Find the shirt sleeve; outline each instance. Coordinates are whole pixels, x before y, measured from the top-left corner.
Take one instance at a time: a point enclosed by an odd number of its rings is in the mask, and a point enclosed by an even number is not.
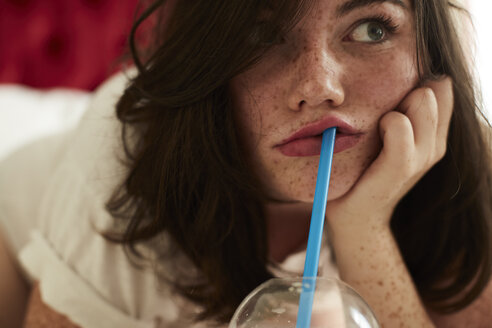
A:
[[[88,107],[92,94],[87,92],[62,88],[45,91],[38,90],[19,85],[7,85],[0,86],[0,228],[10,250],[16,254],[27,241],[29,230],[36,225],[37,210],[46,185],[62,155],[65,137],[78,123],[81,117]]]
[[[65,135],[56,135],[40,139],[16,151],[6,159],[0,163],[0,228],[11,252],[16,255],[29,239],[29,232],[39,224],[37,215],[43,194],[58,161],[62,155]]]

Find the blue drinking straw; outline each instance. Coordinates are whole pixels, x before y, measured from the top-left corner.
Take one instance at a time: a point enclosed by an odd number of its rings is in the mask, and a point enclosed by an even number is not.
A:
[[[296,328],[309,328],[310,324],[317,272],[325,217],[326,206],[335,140],[336,127],[327,129],[323,133],[321,151],[318,169],[316,185],[313,206],[309,234],[306,255],[303,277],[303,286],[300,297]]]

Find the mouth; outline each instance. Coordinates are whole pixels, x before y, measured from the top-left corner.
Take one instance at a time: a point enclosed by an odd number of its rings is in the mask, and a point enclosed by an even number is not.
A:
[[[294,133],[280,143],[274,146],[274,148],[278,149],[283,155],[291,157],[316,156],[320,155],[323,131],[331,127],[337,127],[336,137],[335,141],[334,154],[350,148],[356,145],[364,133],[358,131],[349,124],[341,120],[331,117],[329,117],[307,125]]]

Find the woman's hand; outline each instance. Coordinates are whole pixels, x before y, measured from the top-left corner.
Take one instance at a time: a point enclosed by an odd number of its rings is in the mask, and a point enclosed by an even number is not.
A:
[[[446,151],[447,135],[452,112],[453,102],[452,82],[450,78],[446,77],[438,81],[430,81],[409,93],[396,110],[386,113],[381,119],[379,125],[380,135],[384,145],[379,155],[361,177],[351,190],[344,196],[327,204],[327,218],[332,228],[339,226],[347,226],[366,228],[370,225],[388,225],[393,211],[399,201],[433,165],[437,163],[444,155]]]
[[[453,104],[452,82],[448,77],[437,81],[429,82],[409,93],[396,110],[386,114],[381,118],[379,126],[383,145],[381,152],[350,191],[341,198],[328,202],[326,210],[327,222],[340,276],[345,281],[359,292],[373,309],[382,326],[387,327],[434,327],[427,314],[405,265],[391,231],[389,223],[394,209],[398,202],[432,166],[445,155],[448,130]]]

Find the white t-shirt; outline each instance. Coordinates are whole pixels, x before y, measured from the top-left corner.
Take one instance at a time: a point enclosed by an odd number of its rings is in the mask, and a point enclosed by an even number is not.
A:
[[[208,327],[205,323],[193,324],[189,320],[200,308],[171,292],[171,287],[159,282],[151,268],[137,268],[131,264],[121,245],[108,242],[99,232],[113,226],[114,220],[105,209],[105,204],[113,191],[124,179],[126,171],[120,160],[124,158],[121,137],[121,125],[115,116],[115,104],[122,93],[128,80],[126,74],[120,73],[108,81],[90,96],[89,104],[77,127],[61,134],[40,139],[16,152],[0,164],[0,225],[12,251],[16,253],[20,264],[29,280],[38,282],[43,301],[81,327],[113,328],[130,327],[135,328]],[[279,267],[300,276],[303,267],[305,251],[289,256]],[[320,269],[325,276],[336,276],[336,270],[331,261],[329,249],[325,246],[320,257]],[[285,275],[284,270],[274,271],[277,276]],[[177,259],[169,263],[169,268],[175,267]]]

